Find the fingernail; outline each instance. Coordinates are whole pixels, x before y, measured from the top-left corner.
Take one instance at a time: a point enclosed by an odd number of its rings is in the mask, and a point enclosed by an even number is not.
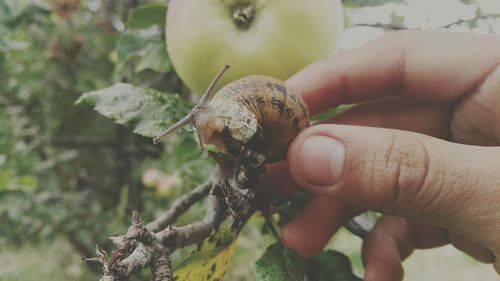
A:
[[[311,136],[305,140],[299,152],[299,172],[304,180],[308,183],[312,185],[321,187],[330,186],[338,182],[342,174],[345,158],[345,146],[340,142],[332,138],[324,136]]]

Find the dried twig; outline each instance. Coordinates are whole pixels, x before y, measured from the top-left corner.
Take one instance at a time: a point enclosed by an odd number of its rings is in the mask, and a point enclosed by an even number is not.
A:
[[[170,255],[178,249],[190,245],[202,243],[213,231],[217,229],[228,215],[229,206],[221,190],[221,183],[227,184],[224,188],[237,190],[242,187],[246,190],[255,186],[260,175],[263,171],[262,167],[251,167],[247,169],[241,168],[236,169],[231,165],[224,165],[233,169],[222,172],[220,167],[214,170],[207,181],[191,191],[178,198],[173,204],[171,208],[149,224],[144,225],[137,212],[133,213],[132,224],[125,235],[113,237],[113,241],[119,245],[110,259],[102,249],[98,248],[97,257],[86,260],[101,262],[103,269],[103,276],[101,280],[112,281],[124,280],[148,266],[152,269],[153,281],[173,281],[173,275],[171,266]],[[207,196],[205,216],[203,220],[182,226],[172,226],[174,222],[194,204]],[[257,208],[253,207],[242,217],[232,218],[237,221],[245,222]],[[243,223],[237,223],[236,231],[240,230]],[[241,195],[246,199],[245,195]]]
[[[207,210],[205,217],[202,221],[179,227],[169,227],[165,230],[157,234],[157,236],[170,251],[174,251],[185,246],[199,243],[209,236],[212,231],[213,230],[218,228],[220,224],[226,216],[226,208],[221,199],[211,194],[208,199],[206,211]]]
[[[406,27],[401,25],[398,25],[390,23],[391,24],[375,23],[371,24],[367,23],[358,23],[350,26],[348,26],[348,28],[357,27],[364,27],[379,28],[387,31],[390,30],[403,30],[410,29]]]
[[[186,193],[177,199],[169,209],[153,221],[148,223],[146,227],[150,230],[155,232],[159,231],[172,224],[175,223],[179,216],[186,212],[192,205],[199,201],[207,195],[213,186],[220,173],[217,167],[212,173],[207,181],[204,182],[194,189]]]

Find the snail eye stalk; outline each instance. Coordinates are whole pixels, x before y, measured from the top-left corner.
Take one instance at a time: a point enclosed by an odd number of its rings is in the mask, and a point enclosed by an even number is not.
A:
[[[222,77],[226,70],[230,68],[230,64],[225,64],[223,68],[222,68],[211,82],[197,105],[193,108],[189,114],[172,126],[153,139],[153,143],[157,144],[164,138],[178,129],[188,124],[193,122],[193,118],[195,117],[196,113],[200,108],[204,108],[209,102],[213,95],[214,89],[217,83]],[[197,132],[201,147],[204,149],[204,145],[199,128],[195,127]]]
[[[225,64],[224,66],[210,83],[207,89],[200,100],[198,104],[199,106],[203,106],[207,104],[210,99],[212,98],[214,89],[219,80],[221,79],[226,70],[230,68],[230,66],[229,64]]]
[[[164,138],[170,134],[174,132],[178,129],[187,125],[190,123],[191,123],[192,118],[192,114],[190,112],[189,114],[175,124],[164,131],[159,135],[153,139],[153,143],[156,144],[157,144]]]

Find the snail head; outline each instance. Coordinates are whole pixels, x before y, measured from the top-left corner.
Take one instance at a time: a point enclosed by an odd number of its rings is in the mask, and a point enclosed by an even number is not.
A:
[[[217,83],[222,77],[225,71],[230,68],[230,64],[225,64],[223,68],[219,72],[212,81],[203,95],[197,105],[195,105],[187,115],[179,121],[164,131],[159,135],[153,139],[153,143],[157,144],[164,138],[179,129],[189,124],[193,125],[197,133],[201,147],[203,150],[206,142],[216,142],[216,140],[212,139],[216,132],[221,132],[224,128],[224,122],[223,118],[211,114],[208,104],[213,96],[214,89]]]

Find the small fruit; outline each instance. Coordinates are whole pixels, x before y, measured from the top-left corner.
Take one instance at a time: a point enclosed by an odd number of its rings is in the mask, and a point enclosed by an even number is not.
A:
[[[177,186],[181,184],[181,180],[178,176],[171,174],[170,175],[166,175],[162,176],[157,187],[156,194],[165,197],[169,197],[172,193],[173,189]]]
[[[142,182],[144,186],[151,188],[156,188],[159,183],[160,179],[162,178],[163,174],[160,170],[152,168],[150,168],[143,172],[142,177]]]

